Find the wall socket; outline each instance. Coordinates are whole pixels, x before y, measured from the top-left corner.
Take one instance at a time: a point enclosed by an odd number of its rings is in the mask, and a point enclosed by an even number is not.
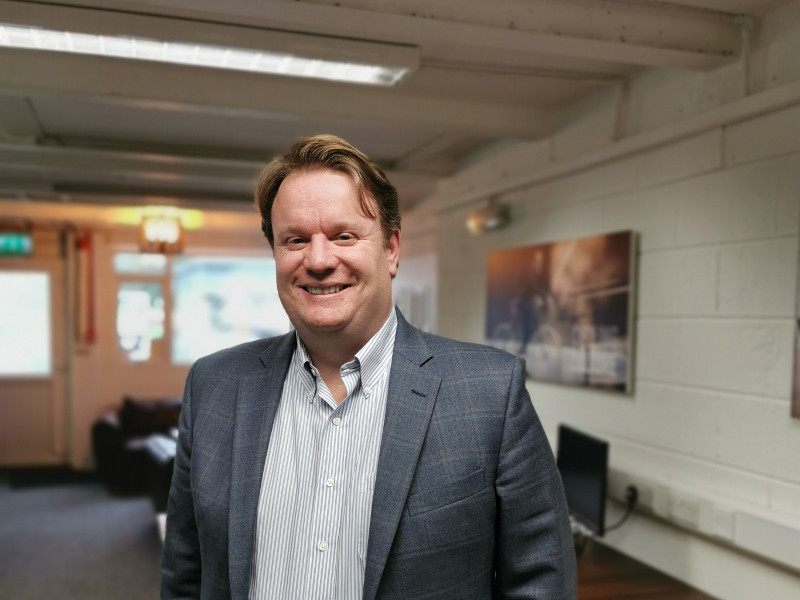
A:
[[[669,490],[669,504],[668,512],[671,519],[684,526],[695,529],[699,528],[700,522],[700,500],[678,492],[674,490]]]
[[[626,501],[626,490],[628,486],[636,486],[639,494],[636,510],[651,514],[680,526],[787,566],[800,573],[800,554],[796,550],[800,545],[800,520],[780,519],[777,515],[765,513],[764,509],[732,505],[712,492],[693,491],[678,482],[663,483],[642,473],[610,468],[608,482],[608,495],[624,505]]]

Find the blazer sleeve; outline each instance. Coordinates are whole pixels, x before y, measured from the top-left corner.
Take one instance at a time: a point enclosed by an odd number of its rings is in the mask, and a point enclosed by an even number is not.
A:
[[[179,433],[173,473],[168,502],[165,541],[162,557],[161,574],[161,598],[165,600],[199,598],[201,583],[201,562],[199,536],[195,521],[194,506],[191,483],[192,425],[192,383],[195,367],[193,366],[186,381],[179,423]]]
[[[551,449],[525,386],[524,361],[517,358],[514,365],[510,385],[495,485],[498,511],[497,522],[497,548],[495,562],[495,598],[522,599],[574,600],[576,596],[576,561],[564,491]]]

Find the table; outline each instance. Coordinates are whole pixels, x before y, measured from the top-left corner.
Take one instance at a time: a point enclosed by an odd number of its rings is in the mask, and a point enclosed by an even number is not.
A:
[[[587,543],[585,548],[577,560],[578,586],[577,599],[582,600],[715,600],[713,597],[701,592],[678,580],[596,541],[592,540]]]

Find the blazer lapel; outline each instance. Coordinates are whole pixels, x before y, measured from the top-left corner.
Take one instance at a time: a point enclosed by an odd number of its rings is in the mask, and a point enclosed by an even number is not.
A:
[[[238,387],[233,438],[231,475],[230,484],[228,543],[230,588],[232,599],[246,599],[248,594],[258,502],[263,471],[269,439],[282,392],[283,385],[296,343],[295,332],[274,339],[260,356],[265,369],[242,377]]]
[[[440,378],[427,372],[422,367],[432,356],[420,332],[408,324],[398,311],[398,325],[388,390],[385,419],[374,491],[366,562],[363,600],[374,600],[403,510],[441,382]]]

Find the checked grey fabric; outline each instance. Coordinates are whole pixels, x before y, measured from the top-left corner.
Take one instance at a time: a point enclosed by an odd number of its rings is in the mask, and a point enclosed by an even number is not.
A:
[[[362,597],[366,600],[471,600],[540,598],[575,599],[575,558],[563,491],[553,456],[525,387],[523,361],[502,351],[425,334],[411,326],[399,315],[373,499]],[[295,346],[294,333],[235,347],[198,360],[187,378],[173,481],[170,495],[162,570],[162,598],[247,599],[261,476],[284,381]]]

